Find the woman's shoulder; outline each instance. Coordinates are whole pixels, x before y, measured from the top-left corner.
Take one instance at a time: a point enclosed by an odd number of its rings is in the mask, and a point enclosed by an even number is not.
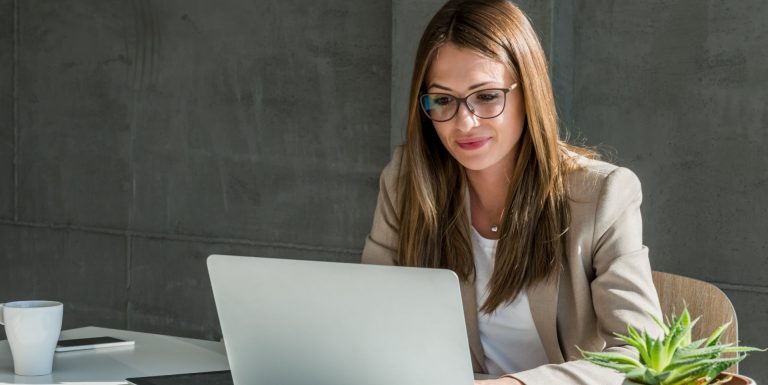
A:
[[[404,145],[401,144],[396,146],[392,151],[390,160],[383,170],[381,175],[385,175],[388,177],[395,177],[401,173],[401,165],[403,165],[405,153]]]
[[[397,146],[393,149],[392,154],[390,160],[383,170],[382,173],[382,177],[386,176],[388,178],[396,178],[401,172],[401,165],[403,164],[404,152],[404,148],[402,144]]]
[[[570,199],[591,201],[608,192],[617,192],[632,195],[640,193],[641,189],[640,181],[634,172],[627,168],[597,159],[592,158],[570,151],[565,151],[565,160],[569,168],[566,178]]]
[[[402,166],[404,162],[404,150],[403,145],[398,145],[393,151],[389,162],[382,171],[380,177],[380,190],[387,193],[388,196],[394,201],[398,194],[398,186],[403,176],[403,171]]]

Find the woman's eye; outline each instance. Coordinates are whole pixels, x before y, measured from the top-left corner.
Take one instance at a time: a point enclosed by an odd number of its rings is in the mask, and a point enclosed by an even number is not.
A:
[[[481,102],[486,103],[494,102],[498,100],[500,96],[498,92],[482,92],[484,93],[479,93],[476,95],[476,99]]]
[[[437,105],[444,106],[450,104],[452,101],[454,99],[446,96],[440,96],[438,97],[433,98],[432,102]]]

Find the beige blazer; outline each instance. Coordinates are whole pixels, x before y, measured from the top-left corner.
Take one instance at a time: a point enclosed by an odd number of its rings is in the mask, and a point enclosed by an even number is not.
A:
[[[637,357],[636,351],[614,336],[613,331],[625,334],[627,323],[656,335],[661,332],[648,314],[660,316],[659,302],[652,280],[647,248],[642,244],[642,227],[640,207],[642,197],[640,182],[631,170],[573,155],[582,168],[568,176],[567,181],[570,192],[569,206],[572,220],[567,237],[567,261],[556,282],[537,285],[528,289],[531,313],[550,364],[510,375],[529,385],[574,384],[620,384],[624,382],[623,374],[582,361],[577,346],[585,350],[620,352]],[[381,174],[379,195],[371,231],[366,240],[361,262],[371,264],[397,264],[399,213],[398,189],[402,152],[399,148]],[[477,326],[478,306],[473,282],[461,282],[461,290],[473,367],[476,373],[486,373],[484,354]]]

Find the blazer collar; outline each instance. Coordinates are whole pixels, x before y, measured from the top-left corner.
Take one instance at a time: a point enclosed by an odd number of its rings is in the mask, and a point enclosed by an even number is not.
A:
[[[551,281],[545,281],[529,287],[527,291],[532,317],[544,349],[550,363],[557,364],[565,362],[559,343],[557,327],[557,308],[560,274],[556,274]]]
[[[460,285],[469,345],[472,358],[473,371],[477,373],[488,373],[484,362],[484,352],[479,334],[478,323],[478,316],[475,286],[474,280],[466,281],[462,280]]]

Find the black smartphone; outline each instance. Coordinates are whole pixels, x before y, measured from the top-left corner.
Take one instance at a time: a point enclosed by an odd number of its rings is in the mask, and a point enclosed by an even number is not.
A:
[[[110,347],[127,346],[135,345],[133,340],[125,340],[113,337],[103,336],[99,337],[81,338],[75,339],[59,340],[55,352],[65,352],[69,351],[93,349]]]
[[[176,374],[172,375],[154,376],[131,378],[126,379],[129,383],[137,385],[176,385],[180,384],[191,385],[232,385],[233,381],[229,370],[224,371],[219,371],[196,373]]]

